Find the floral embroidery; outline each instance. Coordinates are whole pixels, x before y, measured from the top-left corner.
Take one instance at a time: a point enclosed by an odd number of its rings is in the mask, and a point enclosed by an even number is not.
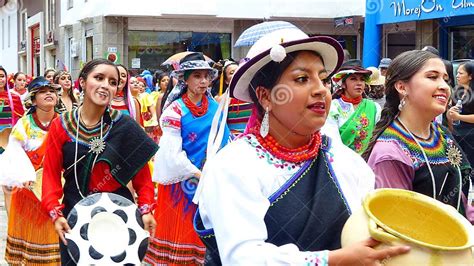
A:
[[[197,138],[197,134],[194,132],[192,132],[188,134],[188,138],[190,142],[194,142]]]
[[[326,251],[314,252],[307,252],[307,256],[305,258],[305,265],[312,266],[316,265],[319,266],[324,266],[328,265],[328,255],[329,251],[325,250]]]
[[[144,204],[140,206],[139,205],[139,210],[142,215],[143,215],[147,214],[151,212],[155,209],[155,203],[151,204]]]
[[[180,116],[182,116],[182,111],[180,105],[179,106],[178,102],[172,102],[174,103],[170,106],[171,110],[172,110],[177,114]]]
[[[352,133],[356,135],[354,139],[353,146],[354,144],[354,150],[359,153],[361,153],[365,147],[364,146],[363,141],[366,140],[369,135],[368,128],[369,124],[369,120],[364,112],[359,118],[357,122],[357,128],[356,126],[357,131],[353,130],[352,129]]]
[[[49,215],[53,222],[55,222],[58,218],[63,217],[62,209],[65,207],[62,205],[60,205],[55,207],[49,211]]]
[[[176,129],[181,129],[181,122],[179,118],[169,117],[163,117],[162,120],[162,126],[163,128],[168,127]]]
[[[265,149],[262,147],[258,141],[253,135],[249,134],[244,136],[244,140],[248,142],[253,148],[255,148],[258,158],[261,159],[266,160],[267,163],[270,164],[279,169],[295,170],[300,168],[304,162],[297,163],[293,163],[282,160],[275,157]]]

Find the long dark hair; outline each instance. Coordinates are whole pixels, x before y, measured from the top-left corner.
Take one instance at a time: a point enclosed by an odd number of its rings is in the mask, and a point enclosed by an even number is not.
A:
[[[170,76],[170,80],[167,86],[166,91],[163,96],[161,102],[161,112],[163,112],[164,106],[169,95],[173,89],[174,87],[173,82],[174,84],[174,78]]]
[[[5,78],[5,83],[4,88],[7,92],[8,88],[8,75],[6,69],[2,66],[0,64],[0,71],[4,72]]]
[[[124,101],[127,106],[128,104],[128,99],[129,81],[129,73],[127,67],[121,64],[115,64],[116,67],[119,72],[119,81],[118,79],[119,83],[121,78],[120,76],[120,72],[118,68],[119,67],[121,67],[126,71],[127,75],[126,81],[123,89]]]
[[[101,58],[97,58],[87,62],[81,70],[79,74],[79,78],[81,78],[85,81],[86,81],[89,74],[94,70],[96,66],[101,65],[108,65],[112,66],[116,69],[117,73],[117,82],[119,82],[120,76],[119,70],[118,69],[116,65],[110,61],[106,59]],[[79,82],[79,90],[84,91]]]
[[[158,90],[161,90],[160,84],[162,79],[165,77],[169,77],[169,73],[165,72],[163,72],[159,73],[159,74],[155,76],[156,80],[155,84],[158,84]],[[166,89],[167,91],[168,87],[168,85]],[[170,82],[172,82],[171,79]]]
[[[391,63],[387,70],[385,85],[386,102],[382,111],[380,119],[376,125],[370,142],[367,149],[361,156],[367,161],[378,138],[399,114],[398,106],[400,103],[400,96],[394,85],[399,81],[408,82],[425,64],[428,60],[436,58],[441,59],[436,55],[427,51],[415,50],[411,50],[398,55]]]
[[[270,90],[270,92],[279,80],[282,74],[285,70],[294,60],[302,50],[288,53],[284,60],[279,63],[271,61],[264,66],[256,72],[248,87],[249,93],[252,100],[255,104],[254,106],[257,108],[259,119],[263,117],[264,112],[263,108],[259,102],[256,92],[257,87],[261,86]],[[310,51],[320,58],[324,65],[322,56],[318,53],[314,51]]]
[[[470,89],[473,90],[474,88],[474,62],[469,61],[459,66],[461,67],[462,66],[467,73],[469,77],[471,77],[469,84]]]
[[[53,76],[53,81],[55,84],[59,84],[59,79],[64,75],[69,75],[71,78],[71,87],[68,89],[67,94],[73,103],[77,103],[78,102],[74,94],[73,83],[72,79],[72,75],[68,72],[66,71],[60,70],[56,72],[55,72]]]

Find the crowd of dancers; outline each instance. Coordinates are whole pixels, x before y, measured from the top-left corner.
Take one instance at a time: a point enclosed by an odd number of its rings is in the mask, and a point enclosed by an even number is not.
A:
[[[11,264],[42,265],[73,265],[64,234],[71,230],[66,217],[80,200],[96,192],[111,192],[122,196],[137,204],[144,226],[151,235],[144,262],[152,264],[230,265],[291,264],[318,265],[366,265],[409,252],[409,246],[396,246],[376,250],[377,241],[370,239],[341,249],[341,231],[350,214],[361,208],[361,202],[370,191],[379,188],[401,188],[427,195],[453,207],[469,221],[474,222],[472,175],[474,132],[474,63],[468,62],[458,67],[455,83],[452,69],[433,51],[416,50],[404,52],[392,60],[385,57],[377,67],[363,68],[357,60],[344,61],[344,51],[335,39],[323,36],[309,37],[296,27],[290,30],[276,30],[258,39],[241,63],[225,60],[214,65],[200,52],[187,52],[171,72],[145,72],[132,77],[126,67],[101,58],[87,62],[76,78],[66,71],[48,70],[34,79],[21,72],[12,75],[0,66],[0,183],[3,187],[8,215],[7,262]]]

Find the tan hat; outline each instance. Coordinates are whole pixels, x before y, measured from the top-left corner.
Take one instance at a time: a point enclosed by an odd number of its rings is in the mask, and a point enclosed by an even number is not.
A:
[[[368,84],[371,85],[377,86],[378,85],[384,85],[385,83],[385,77],[381,75],[379,69],[375,67],[368,67],[367,70],[369,70],[373,73],[370,76]]]

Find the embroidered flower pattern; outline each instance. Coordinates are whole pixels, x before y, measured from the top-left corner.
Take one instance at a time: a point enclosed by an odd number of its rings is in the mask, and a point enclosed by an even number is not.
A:
[[[188,138],[190,142],[194,142],[197,138],[197,134],[194,132],[192,132],[188,134]]]
[[[247,135],[243,138],[254,148],[255,148],[258,158],[261,159],[266,160],[267,163],[279,169],[293,170],[298,169],[301,167],[304,162],[298,163],[293,163],[282,160],[275,157],[265,149],[261,146],[257,139],[251,135]]]
[[[352,133],[357,136],[355,136],[353,146],[354,151],[358,153],[362,153],[365,149],[364,144],[363,142],[368,138],[369,134],[368,129],[369,123],[369,119],[368,119],[366,114],[364,112],[359,118],[357,122],[357,125],[356,129],[358,130],[352,130]]]

